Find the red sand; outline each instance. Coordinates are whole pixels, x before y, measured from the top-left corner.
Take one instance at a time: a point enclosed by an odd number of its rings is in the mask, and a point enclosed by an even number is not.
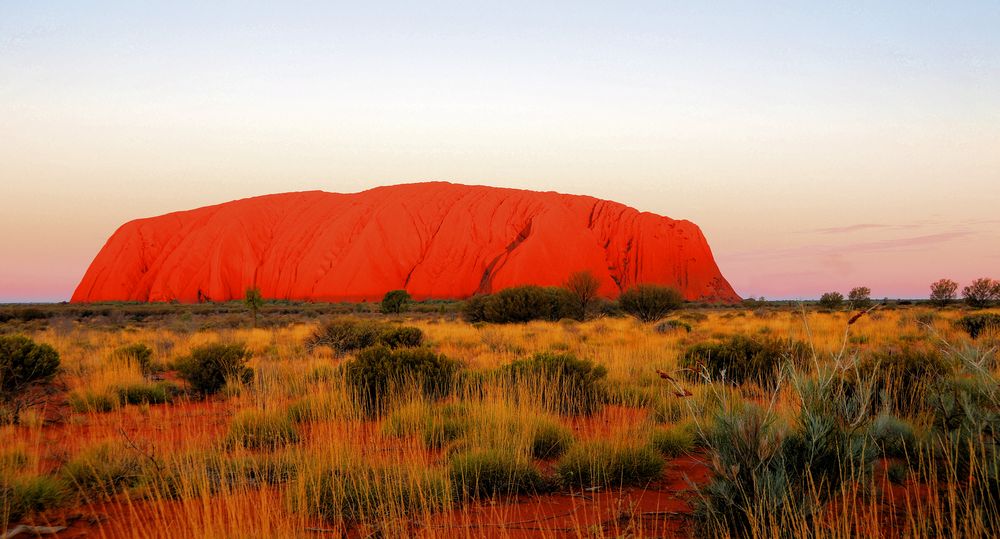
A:
[[[354,194],[339,194],[317,191],[269,195],[129,222],[117,230],[93,261],[71,299],[75,302],[116,301],[223,301],[242,298],[247,287],[258,286],[266,298],[323,301],[379,301],[388,290],[406,289],[416,298],[461,298],[523,284],[558,285],[576,271],[589,270],[601,281],[600,294],[611,298],[636,283],[656,283],[678,287],[688,300],[736,301],[740,299],[719,271],[706,240],[696,224],[644,212],[616,203],[583,196],[435,182],[382,187]]]

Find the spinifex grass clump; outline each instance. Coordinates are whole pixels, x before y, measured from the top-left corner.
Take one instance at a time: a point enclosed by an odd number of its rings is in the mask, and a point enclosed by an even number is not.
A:
[[[532,425],[531,453],[534,458],[545,460],[557,458],[564,454],[571,446],[574,440],[572,431],[555,420],[542,417],[535,420]]]
[[[257,410],[245,410],[237,415],[230,425],[226,442],[228,446],[250,449],[272,450],[290,444],[298,442],[298,434],[287,415]]]
[[[353,359],[346,361],[343,366],[345,383],[353,392],[359,408],[368,415],[380,414],[401,393],[412,390],[430,398],[440,398],[452,389],[455,377],[460,367],[459,363],[431,350],[422,348],[393,350],[384,346],[376,346],[362,351]]]
[[[532,494],[543,492],[551,487],[551,483],[535,467],[529,458],[504,449],[482,449],[462,452],[451,457],[449,471],[451,482],[457,494],[462,498],[475,498],[524,494]]]
[[[647,445],[618,443],[603,440],[593,442],[579,443],[573,446],[558,462],[557,473],[563,484],[571,488],[612,487],[633,485],[642,486],[660,477],[664,466],[664,460],[656,450]]]
[[[694,430],[690,424],[679,424],[665,428],[658,428],[652,431],[650,438],[650,444],[664,456],[670,458],[681,456],[691,451],[695,447],[696,439]]]
[[[435,405],[419,399],[402,406],[387,417],[383,426],[383,431],[390,435],[400,437],[415,435],[419,437],[426,447],[433,449],[439,449],[461,438],[470,429],[470,421],[466,407],[458,404]]]
[[[342,354],[378,345],[394,348],[415,347],[420,346],[423,342],[423,333],[419,328],[408,326],[403,326],[379,321],[346,318],[329,321],[322,326],[306,341],[306,346],[311,349],[320,346],[326,346],[332,349],[336,354]]]
[[[688,370],[689,376],[696,377],[706,374],[713,380],[724,380],[736,384],[755,382],[765,386],[772,386],[778,378],[782,366],[788,363],[798,366],[802,364],[808,356],[809,348],[805,343],[775,337],[734,335],[720,342],[709,342],[697,344],[689,348],[680,359],[680,365]]]
[[[63,466],[60,473],[67,484],[89,499],[107,499],[126,489],[136,486],[143,477],[143,463],[136,452],[122,444],[105,443],[86,449]]]
[[[700,489],[697,516],[708,534],[728,534],[740,537],[767,535],[772,526],[807,522],[846,485],[863,485],[875,459],[877,448],[870,434],[870,387],[844,383],[843,374],[829,371],[812,378],[792,378],[801,404],[796,422],[792,424],[783,423],[775,413],[756,404],[731,401],[714,417],[712,427],[702,433],[711,458],[712,480]]]
[[[351,524],[365,524],[381,529],[395,521],[400,521],[411,515],[431,513],[448,508],[452,502],[452,489],[446,473],[437,468],[372,466],[361,462],[354,462],[308,470],[300,474],[290,490],[292,507],[331,522],[343,522]],[[399,535],[398,529],[391,535]]]
[[[873,384],[873,409],[886,408],[903,415],[909,415],[926,408],[925,397],[927,388],[938,383],[953,369],[953,365],[936,350],[924,347],[905,346],[900,348],[877,350],[865,354],[853,373],[858,381]]]
[[[65,485],[56,478],[49,476],[9,477],[0,472],[0,530],[8,530],[13,523],[30,514],[46,510],[60,505],[66,500],[67,496]]]
[[[607,371],[604,367],[587,360],[580,359],[571,354],[540,353],[528,359],[516,361],[500,369],[500,379],[509,386],[513,396],[517,398],[526,397],[537,398],[543,408],[551,412],[574,415],[588,415],[596,412],[600,407],[606,394],[605,381]]]
[[[244,383],[248,383],[253,378],[253,371],[245,365],[251,354],[244,345],[240,343],[224,344],[218,343],[202,345],[192,350],[190,356],[181,360],[178,366],[179,373],[190,385],[194,391],[204,396],[219,392],[230,380]]]
[[[116,349],[112,356],[113,358],[124,361],[133,365],[145,376],[149,376],[153,372],[152,351],[149,347],[141,343],[135,343]]]
[[[955,326],[964,331],[971,337],[976,340],[980,335],[990,332],[1000,332],[1000,314],[994,313],[980,313],[966,316],[955,321]]]

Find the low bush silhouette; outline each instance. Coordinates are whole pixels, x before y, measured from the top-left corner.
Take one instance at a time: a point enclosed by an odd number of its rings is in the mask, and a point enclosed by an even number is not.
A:
[[[463,307],[463,317],[470,322],[507,323],[523,323],[535,320],[557,321],[563,318],[574,318],[578,316],[578,299],[567,289],[556,287],[542,287],[530,285],[503,289],[495,294],[474,296],[466,301]]]
[[[656,322],[683,305],[683,297],[680,291],[675,288],[650,284],[640,284],[623,292],[618,299],[618,303],[623,311],[645,323]]]
[[[971,338],[976,339],[982,334],[989,332],[1000,332],[1000,314],[994,313],[977,313],[979,314],[967,315],[955,321],[955,326],[960,329],[966,332]]]

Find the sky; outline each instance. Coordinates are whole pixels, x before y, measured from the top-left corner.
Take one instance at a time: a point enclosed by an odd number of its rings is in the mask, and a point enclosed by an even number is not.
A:
[[[399,2],[37,2],[0,0],[0,302],[66,301],[105,240],[125,221],[262,194],[304,190],[355,192],[379,185],[434,180],[592,195],[700,225],[723,273],[743,297],[814,298],[824,292],[868,285],[874,297],[926,297],[929,283],[943,276],[965,283],[982,276],[1000,275],[1000,1],[975,2]]]

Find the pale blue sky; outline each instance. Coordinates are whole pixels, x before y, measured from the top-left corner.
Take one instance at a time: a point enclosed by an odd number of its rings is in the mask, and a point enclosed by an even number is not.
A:
[[[66,299],[108,234],[129,219],[265,193],[309,189],[349,192],[384,184],[432,179],[588,194],[700,224],[724,273],[743,296],[816,297],[820,292],[867,283],[877,296],[921,296],[931,280],[946,276],[962,281],[1000,271],[1000,2],[541,3],[338,3],[164,2],[0,2],[0,301]]]

